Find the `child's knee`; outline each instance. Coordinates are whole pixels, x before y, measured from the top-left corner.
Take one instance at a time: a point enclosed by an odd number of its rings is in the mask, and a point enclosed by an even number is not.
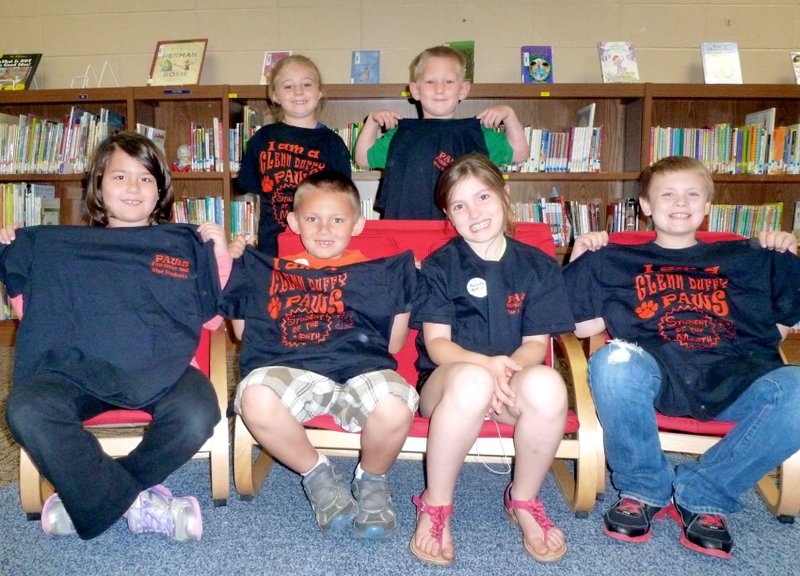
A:
[[[493,376],[488,370],[476,364],[465,363],[452,367],[449,377],[449,382],[442,396],[458,403],[472,406],[491,403],[495,385]]]

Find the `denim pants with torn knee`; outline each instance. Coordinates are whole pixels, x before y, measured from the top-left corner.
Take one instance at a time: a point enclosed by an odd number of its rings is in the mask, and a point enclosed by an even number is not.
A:
[[[800,448],[800,367],[786,365],[761,376],[730,406],[715,419],[738,422],[733,430],[722,440],[698,459],[681,464],[675,469],[662,451],[659,443],[654,404],[662,383],[663,375],[655,359],[640,347],[620,340],[614,340],[592,355],[589,362],[589,380],[598,415],[604,430],[605,450],[613,484],[621,494],[658,507],[667,505],[673,495],[678,503],[695,513],[729,514],[741,509],[740,496],[763,476]]]

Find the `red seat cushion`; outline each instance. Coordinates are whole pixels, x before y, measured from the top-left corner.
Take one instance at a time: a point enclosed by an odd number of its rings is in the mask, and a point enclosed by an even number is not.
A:
[[[706,435],[719,436],[721,437],[728,433],[735,425],[735,423],[714,420],[710,421],[702,421],[687,417],[672,417],[657,413],[656,418],[659,430],[692,433]]]

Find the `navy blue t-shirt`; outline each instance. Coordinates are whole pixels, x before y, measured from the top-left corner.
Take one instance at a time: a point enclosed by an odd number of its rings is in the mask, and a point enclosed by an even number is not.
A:
[[[296,187],[310,174],[330,169],[350,177],[351,171],[350,155],[342,138],[321,123],[315,128],[300,128],[280,122],[264,126],[257,131],[249,141],[241,163],[237,184],[244,191],[258,194],[260,199],[260,215],[258,227],[258,249],[269,256],[277,255],[277,235],[286,228],[286,217],[292,206]]]
[[[423,261],[419,288],[412,313],[412,327],[421,328],[423,322],[450,325],[452,341],[468,350],[491,356],[512,354],[521,344],[524,336],[559,334],[574,330],[574,324],[558,262],[538,249],[507,237],[507,247],[499,261],[487,261],[480,258],[461,237],[455,237]],[[437,365],[428,357],[421,330],[417,338],[418,360],[416,366],[419,371],[433,370]]]
[[[564,268],[564,273],[576,322],[603,317],[609,336],[637,344],[654,356],[663,371],[664,379],[655,406],[660,412],[673,416],[689,416],[703,420],[712,419],[737,399],[755,379],[783,364],[778,351],[781,336],[775,324],[793,325],[800,320],[800,260],[791,253],[780,253],[761,248],[756,240],[700,243],[686,249],[664,249],[653,242],[633,246],[609,245],[595,252],[587,252]]]
[[[444,218],[444,213],[434,204],[434,194],[441,174],[453,161],[468,153],[489,154],[480,122],[474,118],[461,119],[401,119],[389,146],[385,170],[376,201],[376,208],[385,219],[408,219],[439,220]]]
[[[240,355],[241,374],[245,375],[257,368],[268,366],[286,366],[308,370],[341,382],[360,374],[381,369],[396,369],[397,362],[387,349],[395,315],[410,311],[416,284],[416,272],[413,255],[410,251],[394,256],[336,267],[313,269],[294,262],[269,258],[248,247],[243,256],[235,261],[231,275],[223,294],[222,314],[228,317],[246,319]]]
[[[138,408],[157,400],[183,375],[194,356],[203,324],[215,315],[220,289],[212,243],[203,243],[194,226],[177,224],[134,228],[108,228],[45,226],[18,229],[15,241],[1,254],[3,279],[11,296],[24,295],[24,314],[17,334],[13,385],[21,386],[37,372],[56,372],[65,375],[77,386],[93,396],[125,408]]]

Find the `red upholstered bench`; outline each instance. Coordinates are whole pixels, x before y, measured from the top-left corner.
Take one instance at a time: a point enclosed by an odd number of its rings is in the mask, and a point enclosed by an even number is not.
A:
[[[150,414],[140,410],[117,409],[107,411],[85,421],[84,425],[88,428],[102,431],[99,440],[105,452],[115,457],[127,454],[140,442],[147,426],[152,420]],[[221,414],[226,414],[228,402],[226,350],[226,335],[222,328],[212,331],[203,329],[195,358],[201,371],[210,377],[219,402]],[[230,492],[229,422],[223,416],[215,428],[213,434],[200,449],[196,455],[209,458],[211,492],[215,505],[225,505]],[[22,508],[30,520],[39,518],[44,501],[54,490],[47,480],[42,477],[25,451],[20,448],[20,497]]]
[[[605,462],[602,450],[602,434],[586,382],[586,359],[578,341],[571,334],[553,339],[553,350],[577,386],[571,388],[571,404],[564,435],[553,465],[555,477],[567,501],[576,514],[585,515],[591,510],[598,495],[604,492]],[[456,234],[444,221],[368,221],[362,234],[353,238],[349,247],[360,250],[369,257],[376,258],[395,254],[411,249],[420,261]],[[271,457],[263,450],[254,451],[255,442],[241,419],[237,415],[234,434],[234,478],[237,491],[243,497],[252,497],[258,492],[271,465]],[[336,426],[330,416],[323,416],[306,423],[307,433],[313,445],[328,454],[356,455],[360,448],[360,435],[347,432]],[[468,457],[490,461],[514,456],[513,427],[505,425],[496,426],[493,422],[486,422]],[[541,249],[551,256],[556,256],[552,236],[546,224],[519,224],[516,238]],[[400,454],[401,458],[421,458],[426,449],[428,421],[416,414],[407,440]],[[414,363],[416,356],[414,343],[416,331],[412,331],[406,344],[397,355],[398,370],[413,386],[416,382]],[[299,236],[286,231],[279,237],[279,253],[285,255],[302,251]],[[565,460],[573,460],[574,466],[567,466]]]

